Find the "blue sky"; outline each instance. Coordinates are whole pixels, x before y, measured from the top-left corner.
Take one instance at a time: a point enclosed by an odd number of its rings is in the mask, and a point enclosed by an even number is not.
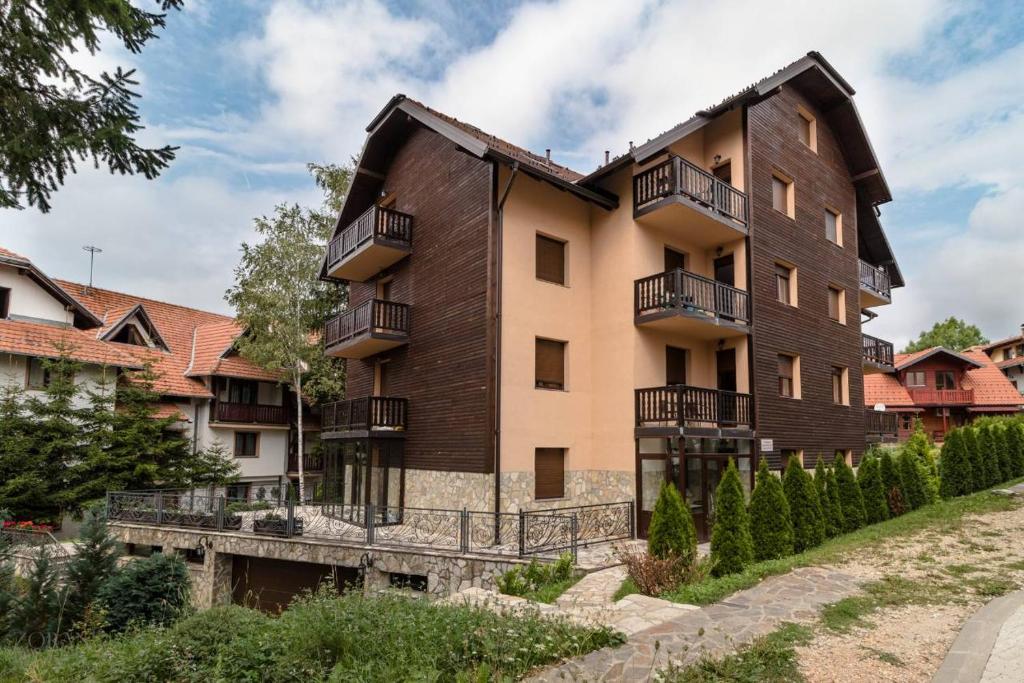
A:
[[[821,51],[857,89],[857,102],[895,197],[881,217],[909,284],[865,331],[902,343],[938,318],[954,314],[978,323],[991,338],[1011,335],[1024,320],[1024,77],[1024,19],[1014,2],[954,3],[931,0],[838,3],[780,2],[771,13],[763,3],[560,0],[540,3],[357,0],[352,2],[223,2],[186,0],[187,11],[172,14],[161,38],[136,57],[114,47],[95,57],[78,57],[94,71],[120,64],[138,68],[147,144],[177,144],[182,148],[172,169],[156,181],[114,176],[85,166],[59,193],[48,216],[31,210],[0,213],[0,243],[27,255],[56,277],[87,278],[86,242],[100,245],[96,284],[206,308],[226,310],[221,293],[230,284],[240,241],[251,238],[251,218],[271,212],[277,202],[315,203],[319,200],[304,168],[307,161],[344,162],[359,152],[365,125],[394,92],[403,92],[537,152],[550,146],[556,159],[586,173],[596,166],[606,148],[619,153],[632,141],[641,142],[813,49]]]

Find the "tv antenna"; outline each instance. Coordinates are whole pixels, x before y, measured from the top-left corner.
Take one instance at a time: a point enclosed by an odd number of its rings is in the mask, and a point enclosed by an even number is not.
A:
[[[90,253],[90,269],[89,282],[86,291],[88,293],[92,289],[93,283],[94,260],[97,253],[102,253],[102,249],[93,245],[86,245],[81,248]]]

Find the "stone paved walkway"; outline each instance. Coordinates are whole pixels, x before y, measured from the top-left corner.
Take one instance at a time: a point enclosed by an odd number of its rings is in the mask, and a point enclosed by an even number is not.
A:
[[[1022,672],[1024,645],[1024,591],[1019,591],[991,601],[982,607],[965,623],[934,678],[933,683],[1016,683],[1024,679]]]
[[[640,596],[630,596],[616,604],[617,609],[633,597],[640,608],[659,602],[660,608],[641,612],[640,619],[659,622],[640,630],[624,629],[630,636],[626,644],[617,648],[605,648],[540,673],[532,681],[644,681],[671,662],[685,666],[695,662],[703,655],[720,656],[775,630],[784,622],[808,623],[814,620],[822,607],[859,592],[858,582],[851,576],[829,568],[805,567],[764,581],[755,587],[742,591],[719,603],[698,609],[675,606],[675,612],[662,601]]]
[[[556,599],[555,604],[561,608],[582,607],[604,607],[612,604],[614,595],[625,579],[627,575],[624,565],[620,565],[587,574],[582,579]]]

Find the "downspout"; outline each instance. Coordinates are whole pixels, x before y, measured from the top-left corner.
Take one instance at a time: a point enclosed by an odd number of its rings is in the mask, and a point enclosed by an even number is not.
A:
[[[513,162],[511,174],[501,195],[497,200],[496,213],[495,279],[496,279],[494,304],[495,316],[495,360],[494,379],[495,383],[494,448],[494,502],[496,517],[501,511],[501,364],[502,279],[503,208],[519,171],[519,162]],[[494,188],[497,189],[500,165],[494,162]]]

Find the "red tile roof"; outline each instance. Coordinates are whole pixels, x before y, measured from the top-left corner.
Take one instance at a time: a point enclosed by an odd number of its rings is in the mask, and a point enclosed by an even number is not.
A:
[[[195,351],[191,366],[185,374],[191,376],[219,375],[249,379],[260,379],[268,381],[277,381],[280,376],[255,366],[236,354],[226,355],[231,348],[234,341],[244,330],[233,321],[229,319],[225,321],[204,325],[196,329],[194,347]]]
[[[7,249],[3,247],[0,247],[0,257],[15,260],[23,261],[28,262],[29,260],[25,257],[21,255]]]
[[[887,408],[904,407],[913,407],[913,403],[908,392],[893,374],[875,373],[877,374],[865,374],[864,379],[865,406],[873,406],[877,404],[884,404]]]
[[[46,358],[56,358],[60,356],[62,348],[70,358],[79,362],[117,367],[139,368],[142,364],[138,359],[113,345],[97,340],[93,332],[51,324],[14,320],[0,320],[0,352]]]

